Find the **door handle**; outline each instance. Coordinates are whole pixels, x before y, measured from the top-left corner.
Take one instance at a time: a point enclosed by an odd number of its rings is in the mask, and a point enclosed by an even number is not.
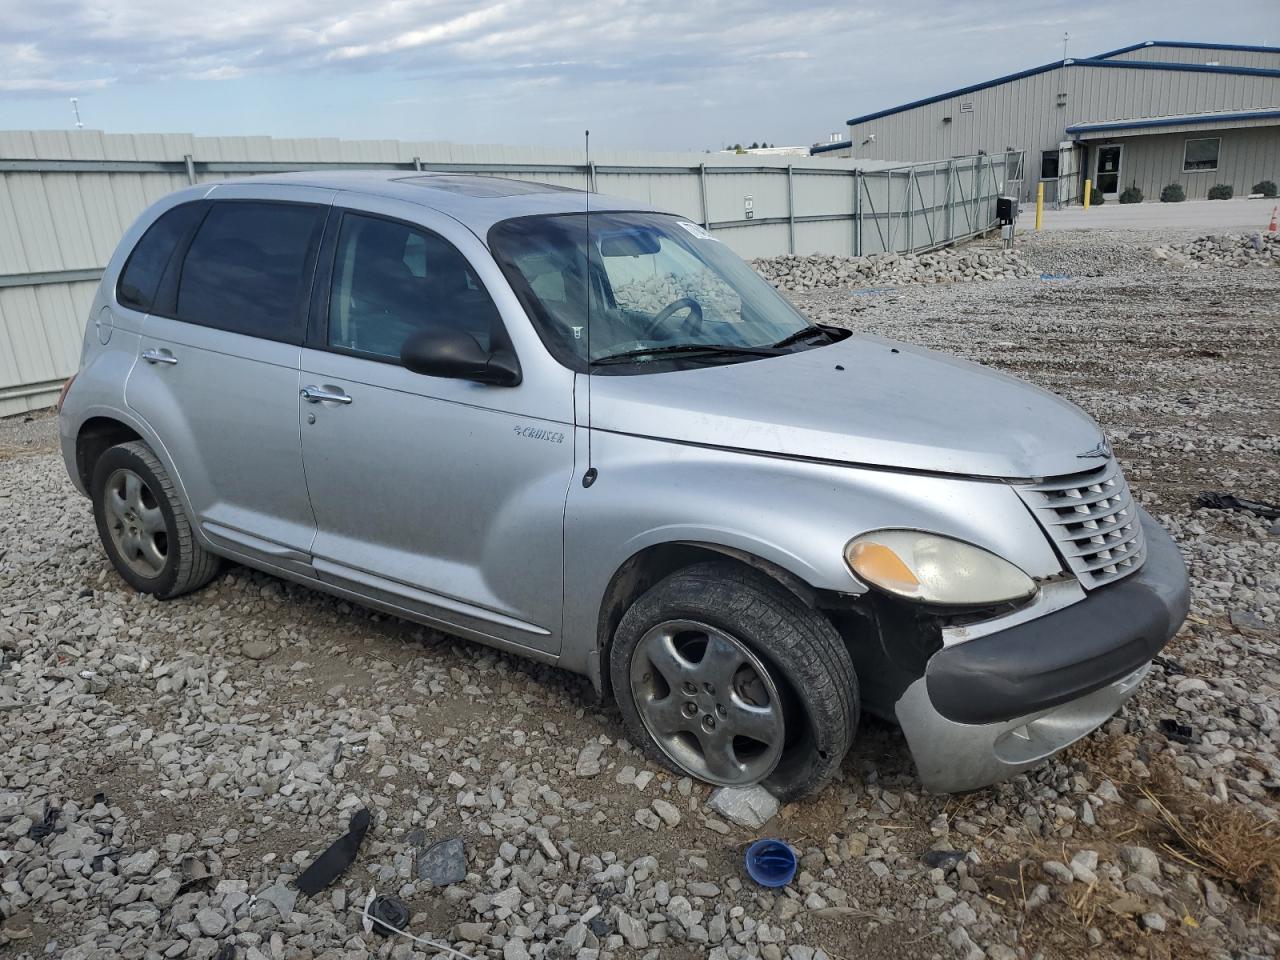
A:
[[[176,365],[179,359],[166,349],[150,349],[142,354],[142,358],[149,363],[154,364]]]
[[[344,392],[338,388],[324,388],[314,385],[309,385],[301,388],[299,392],[302,399],[312,403],[329,402],[347,405],[352,403],[352,398]]]

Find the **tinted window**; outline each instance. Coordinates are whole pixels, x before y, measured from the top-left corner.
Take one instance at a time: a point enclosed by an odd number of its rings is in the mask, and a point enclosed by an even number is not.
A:
[[[325,211],[312,205],[246,201],[215,201],[191,244],[183,266],[177,298],[177,316],[181,320],[273,340],[301,342],[303,298],[309,279],[304,272]]]
[[[161,277],[178,243],[204,212],[204,205],[200,203],[188,203],[176,207],[163,214],[144,234],[131,253],[118,281],[117,298],[121,304],[144,312],[151,310]]]
[[[1059,175],[1059,150],[1042,151],[1042,160],[1041,179],[1057,179]]]
[[[1220,138],[1186,139],[1184,149],[1184,172],[1203,170],[1216,170],[1218,166],[1220,143]]]
[[[393,221],[348,213],[344,217],[338,240],[328,318],[328,342],[331,346],[397,360],[403,343],[415,333],[431,325],[449,326],[466,330],[487,350],[499,319],[496,307],[464,256],[456,248],[435,234]]]

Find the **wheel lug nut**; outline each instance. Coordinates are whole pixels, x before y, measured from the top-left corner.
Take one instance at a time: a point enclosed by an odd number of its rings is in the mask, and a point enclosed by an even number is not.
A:
[[[716,704],[716,712],[719,717],[723,718],[727,716],[727,711],[723,704]]]
[[[709,714],[704,717],[702,723],[704,730],[711,731],[715,729],[716,723],[715,718]]]
[[[685,717],[691,719],[696,715],[698,711],[696,705],[692,703],[685,703],[682,708],[682,712]]]
[[[686,681],[682,685],[682,692],[687,696],[693,696],[698,692],[696,687],[692,682]]]
[[[706,693],[713,696],[715,695],[715,690],[714,686],[710,683],[704,683],[703,687]]]

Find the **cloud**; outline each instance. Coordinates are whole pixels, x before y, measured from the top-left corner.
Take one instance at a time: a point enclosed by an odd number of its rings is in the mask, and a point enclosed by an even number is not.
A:
[[[113,78],[70,79],[62,80],[49,78],[29,77],[0,77],[0,92],[19,94],[58,95],[72,95],[105,88],[113,82]]]
[[[1250,42],[1277,0],[1242,0],[1212,9],[1181,0],[1138,0],[1122,8],[1099,0],[1079,0],[1065,13],[1061,0],[966,0],[858,0],[643,0],[606,0],[570,5],[560,0],[223,0],[192,15],[189,7],[164,0],[0,0],[0,90],[6,103],[99,92],[93,110],[116,104],[117,129],[191,127],[243,132],[248,117],[262,133],[484,139],[511,142],[566,142],[562,131],[588,122],[614,143],[660,148],[718,145],[764,134],[771,141],[805,143],[841,127],[844,118],[1061,57],[1061,33],[1070,29],[1072,55],[1083,56],[1145,38],[1156,18],[1177,7],[1179,28],[1187,38]],[[190,97],[180,108],[158,93],[180,88]],[[0,120],[37,114],[0,104]],[[422,109],[379,112],[380,107],[409,103]]]
[[[383,40],[342,46],[327,52],[326,57],[333,60],[355,60],[404,51],[443,43],[473,34],[484,27],[498,22],[507,10],[503,3],[486,9],[476,10],[439,23],[431,24],[410,29]]]
[[[560,0],[508,0],[478,4],[464,0],[371,0],[354,13],[349,0],[276,0],[223,0],[205,16],[193,17],[161,0],[54,0],[38,7],[23,0],[0,0],[0,17],[10,38],[9,48],[26,54],[0,59],[0,80],[30,86],[76,84],[85,72],[141,82],[170,78],[231,79],[278,71],[406,71],[418,75],[460,77],[508,72],[517,79],[568,77],[588,68],[643,78],[648,65],[678,60],[686,72],[698,72],[754,59],[801,60],[811,58],[823,32],[836,32],[879,16],[838,4],[801,0],[783,12],[762,0],[707,0],[693,5],[685,0],[598,0],[593,4],[567,8]]]

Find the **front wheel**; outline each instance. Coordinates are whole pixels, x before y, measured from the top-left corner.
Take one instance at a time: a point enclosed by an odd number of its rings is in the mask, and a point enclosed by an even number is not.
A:
[[[735,787],[761,783],[783,801],[814,791],[837,772],[856,732],[859,710],[857,680],[845,645],[828,620],[759,572],[726,560],[695,565],[670,575],[639,598],[621,619],[610,653],[610,677],[629,734],[666,766],[714,784]]]

